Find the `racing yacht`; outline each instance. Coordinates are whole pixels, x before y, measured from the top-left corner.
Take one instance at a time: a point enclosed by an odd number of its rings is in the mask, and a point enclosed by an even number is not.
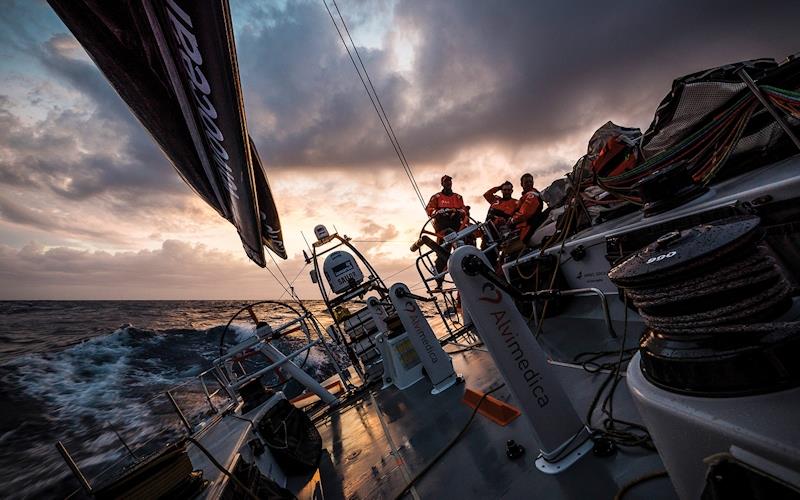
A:
[[[794,362],[800,349],[797,252],[798,234],[800,75],[797,61],[756,60],[678,79],[645,134],[609,124],[591,138],[589,152],[565,179],[548,192],[548,219],[525,250],[517,251],[503,243],[510,231],[480,221],[448,235],[422,234],[412,247],[427,293],[419,294],[403,283],[386,284],[347,237],[318,225],[308,261],[333,323],[326,328],[301,303],[274,303],[281,317],[258,316],[251,305],[240,310],[253,322],[252,334],[243,339],[222,335],[218,358],[193,382],[165,393],[179,426],[172,438],[150,454],[125,441],[127,459],[99,477],[88,477],[69,449],[56,444],[80,486],[75,494],[98,498],[676,498],[797,498],[800,490],[800,372]],[[136,0],[115,4],[48,0],[183,177],[204,200],[237,227],[248,257],[264,267],[264,248],[285,259],[280,222],[256,148],[246,131],[228,3]],[[316,381],[299,360],[316,346],[331,358],[335,375]],[[272,343],[291,334],[301,335],[305,343],[287,354]],[[192,386],[201,404],[187,409],[178,394]],[[445,276],[433,266],[433,257],[448,258]],[[301,394],[286,394],[288,378],[303,388]],[[448,285],[440,291],[429,286],[443,278]],[[468,243],[480,233],[484,249]],[[265,382],[279,371],[279,384]]]

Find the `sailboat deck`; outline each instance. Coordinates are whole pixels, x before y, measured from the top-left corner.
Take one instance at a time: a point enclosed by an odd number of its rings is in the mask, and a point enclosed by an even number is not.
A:
[[[430,384],[424,380],[403,391],[391,387],[337,414],[318,426],[335,472],[336,484],[325,483],[325,497],[355,499],[393,498],[461,431],[473,410],[461,401],[466,388],[485,392],[501,384],[502,380],[489,354],[481,349],[452,355],[456,372],[464,374],[465,382],[435,396],[430,394]],[[637,448],[620,448],[615,455],[604,458],[587,455],[562,474],[546,475],[535,468],[534,461],[538,452],[537,438],[523,415],[503,428],[478,413],[460,440],[405,494],[404,498],[612,498],[626,484],[648,474],[664,470],[658,454]],[[589,374],[580,368],[556,365],[555,372],[565,386],[579,415],[584,415],[606,374]],[[669,480],[662,477],[636,486],[624,498],[677,499]],[[625,384],[620,383],[614,401],[615,417],[640,422]],[[510,438],[525,447],[527,453],[513,462],[505,456],[506,442]],[[513,397],[505,387],[491,395],[516,407]]]

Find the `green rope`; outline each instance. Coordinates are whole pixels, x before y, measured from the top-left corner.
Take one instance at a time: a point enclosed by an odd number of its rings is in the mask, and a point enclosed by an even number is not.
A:
[[[790,98],[800,100],[800,91],[795,91],[787,89],[784,89],[772,86],[764,85],[759,87],[768,92],[779,94]]]
[[[741,97],[710,121],[678,143],[650,158],[634,168],[615,176],[597,177],[596,182],[598,186],[624,199],[636,202],[633,185],[642,175],[655,170],[680,155],[686,154],[688,149],[697,148],[696,153],[686,157],[695,160],[689,171],[692,176],[702,174],[702,184],[708,184],[730,157],[755,110],[754,106],[755,100],[754,96],[748,93]],[[761,89],[772,96],[794,102],[800,103],[800,90],[790,90],[762,84]],[[794,104],[784,104],[784,106],[794,106]]]
[[[740,99],[733,105],[721,116],[707,124],[671,148],[666,150],[651,158],[636,168],[623,173],[618,176],[600,178],[603,182],[614,181],[621,181],[633,176],[644,171],[650,170],[655,166],[670,159],[693,144],[721,122],[735,113],[739,111],[739,107],[744,105],[746,101],[754,99],[751,95],[746,95]]]

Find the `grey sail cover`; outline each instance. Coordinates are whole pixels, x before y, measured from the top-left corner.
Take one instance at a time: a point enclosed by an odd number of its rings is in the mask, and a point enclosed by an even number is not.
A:
[[[114,88],[149,132],[189,186],[221,215],[236,226],[247,255],[260,266],[265,266],[264,245],[282,258],[287,257],[283,242],[279,218],[262,163],[247,130],[229,6],[226,0],[121,0],[112,2],[99,0],[47,0],[51,6],[85,49]]]

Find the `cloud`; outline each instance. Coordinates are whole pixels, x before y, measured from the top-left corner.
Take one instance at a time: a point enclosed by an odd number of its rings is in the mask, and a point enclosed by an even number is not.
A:
[[[0,182],[10,185],[49,189],[54,195],[75,200],[84,200],[106,193],[129,198],[134,202],[137,195],[155,191],[164,193],[185,195],[189,193],[160,151],[97,69],[85,55],[71,35],[55,34],[33,51],[46,71],[62,84],[78,92],[72,99],[49,108],[43,120],[24,120],[15,112],[8,96],[0,97]],[[48,81],[40,81],[38,87],[30,90],[31,100],[41,99],[40,95],[53,92]]]
[[[115,253],[62,247],[48,248],[32,242],[18,250],[7,246],[0,246],[0,274],[4,282],[21,284],[13,289],[7,287],[0,293],[6,298],[56,298],[68,296],[75,298],[109,298],[114,299],[147,298],[157,299],[182,298],[189,294],[197,298],[262,297],[268,288],[264,273],[235,255],[198,244],[167,240],[158,249]]]
[[[800,3],[793,1],[658,0],[645,3],[626,0],[611,7],[594,1],[488,2],[480,0],[362,0],[338,3],[426,198],[439,189],[441,171],[454,175],[456,186],[479,219],[486,206],[479,193],[509,177],[516,184],[522,171],[533,171],[539,188],[568,169],[583,152],[593,131],[608,120],[624,125],[646,127],[675,77],[720,64],[756,57],[782,57],[797,50],[796,24]],[[0,261],[5,276],[13,276],[33,295],[54,296],[201,296],[207,291],[236,294],[227,282],[243,283],[242,292],[278,289],[268,276],[243,260],[236,232],[194,196],[69,33],[43,3],[12,2],[7,18],[0,19],[0,148],[0,217],[4,222],[0,244],[39,239],[48,245],[23,249],[4,247]],[[327,13],[318,0],[273,3],[242,0],[233,4],[240,72],[250,130],[267,166],[287,237],[320,222],[345,226],[357,239],[376,240],[361,247],[388,274],[411,264],[406,248],[425,219]],[[294,258],[284,265],[291,277],[303,266]],[[172,242],[154,250],[138,250],[163,239]],[[58,259],[86,273],[86,277],[58,265]],[[27,269],[33,277],[28,282],[14,269]],[[102,252],[97,249],[134,249],[130,252]],[[63,244],[94,248],[75,251]]]
[[[213,217],[199,210],[200,204],[150,140],[141,138],[126,125],[98,117],[92,110],[53,109],[48,112],[46,118],[27,123],[14,113],[9,99],[0,95],[0,187],[4,195],[0,198],[0,218],[16,224],[53,232],[76,239],[88,238],[113,244],[120,244],[126,239],[118,228],[137,223],[152,226],[158,224],[162,230],[169,226],[188,226],[195,222],[208,223]]]
[[[382,49],[359,49],[377,90],[412,163],[433,164],[451,162],[464,148],[482,144],[497,144],[510,151],[560,142],[578,130],[588,133],[609,119],[645,127],[674,78],[705,68],[754,57],[782,57],[797,50],[794,20],[800,11],[798,2],[772,1],[767,5],[741,1],[689,1],[625,2],[612,8],[597,2],[510,2],[401,0],[396,2]],[[269,164],[285,167],[395,165],[396,159],[325,11],[315,2],[291,2],[283,9],[261,8],[264,23],[250,22],[239,38],[241,68],[253,130]],[[345,4],[342,11],[355,33],[367,19],[357,5]],[[393,54],[403,49],[414,52],[410,71],[397,71]],[[414,39],[413,48],[403,47]]]
[[[547,148],[566,141],[584,146],[592,130],[609,119],[644,127],[673,78],[694,70],[749,57],[782,56],[795,50],[793,18],[800,12],[800,3],[775,0],[759,6],[746,2],[628,2],[611,10],[595,2],[510,2],[490,6],[479,0],[461,1],[380,0],[341,4],[371,77],[410,161],[424,172],[454,161],[465,149],[486,146],[498,147],[511,157],[528,148]],[[245,1],[234,5],[239,61],[251,131],[269,168],[397,168],[397,159],[325,10],[314,0],[272,5]],[[45,123],[23,128],[6,113],[2,127],[15,133],[15,145],[0,137],[16,154],[0,165],[0,183],[43,182],[59,196],[83,199],[107,191],[136,189],[178,191],[179,182],[162,155],[69,34],[57,33],[37,45],[30,36],[17,35],[16,43],[26,43],[44,69],[78,92],[89,109],[76,105],[52,112]],[[407,64],[398,64],[398,54],[406,54]],[[41,149],[40,156],[24,153]],[[63,159],[47,151],[61,151]]]
[[[78,225],[65,219],[62,215],[46,212],[36,209],[32,209],[0,196],[0,219],[15,224],[34,228],[42,231],[53,232],[74,237],[85,237],[110,242],[122,242],[127,241],[123,235],[113,230],[96,230]]]
[[[50,248],[38,243],[30,243],[18,249],[0,244],[0,279],[5,283],[15,283],[14,287],[0,287],[0,300],[29,299],[55,299],[67,297],[81,299],[241,299],[276,298],[283,289],[276,284],[270,274],[247,261],[238,254],[178,240],[165,240],[158,249],[129,252],[110,252],[61,247]],[[317,288],[303,272],[308,269],[299,255],[294,255],[290,261],[281,264],[281,269],[288,278],[298,277],[295,286],[304,299],[318,298]],[[390,276],[408,266],[408,261],[390,259],[383,262],[378,270],[385,276]],[[270,264],[273,273],[280,278],[280,273]],[[409,278],[416,276],[412,271]]]
[[[395,238],[400,234],[394,224],[380,225],[372,221],[365,219],[360,229],[361,235],[360,239],[379,241],[389,241]]]

